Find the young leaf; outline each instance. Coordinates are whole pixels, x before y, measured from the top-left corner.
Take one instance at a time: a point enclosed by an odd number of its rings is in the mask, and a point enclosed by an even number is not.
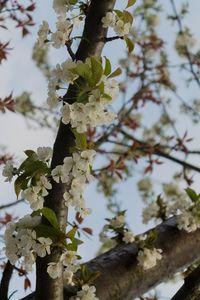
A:
[[[100,61],[97,57],[93,56],[89,59],[91,60],[91,65],[93,86],[94,86],[99,82],[101,78],[103,73],[103,69],[102,65]]]
[[[35,154],[37,154],[32,150],[27,150],[23,152],[29,157],[31,157]]]
[[[52,239],[53,240],[59,239],[63,234],[63,232],[51,226],[49,226],[44,224],[40,224],[35,227],[34,228],[34,229],[36,232],[37,237],[43,237],[47,238],[48,237]]]
[[[193,203],[194,202],[195,202],[199,200],[200,195],[197,195],[195,191],[194,190],[190,188],[186,188],[185,190],[187,194]]]
[[[128,0],[128,4],[127,4],[126,8],[133,6],[136,2],[136,0]]]
[[[111,64],[109,59],[105,57],[105,66],[104,73],[107,77],[112,71]]]
[[[74,129],[72,129],[72,131],[76,139],[76,144],[77,148],[83,150],[87,149],[87,138],[86,133],[79,133]]]
[[[25,190],[27,187],[28,182],[30,179],[31,178],[27,178],[26,174],[23,174],[19,176],[15,181],[14,185],[15,191],[17,197],[17,199],[21,190]]]
[[[119,18],[122,18],[123,16],[123,12],[119,10],[114,10],[114,11]]]
[[[112,72],[108,78],[111,78],[121,75],[122,71],[121,68],[117,68],[114,72]]]
[[[74,5],[79,1],[77,0],[69,0],[69,4]]]
[[[76,68],[71,69],[72,72],[78,75],[87,81],[91,86],[92,82],[92,72],[89,65],[84,63],[80,63]]]
[[[123,19],[125,23],[129,23],[132,24],[133,22],[133,15],[129,12],[125,10],[123,12]]]
[[[128,50],[129,54],[130,53],[133,51],[134,47],[134,43],[127,37],[126,36],[125,40]]]
[[[39,210],[42,214],[49,222],[55,229],[60,229],[57,219],[55,212],[51,209],[46,207],[43,207],[43,208]]]
[[[77,228],[75,227],[71,229],[66,235],[67,238],[71,239],[72,242],[74,238],[77,231]]]

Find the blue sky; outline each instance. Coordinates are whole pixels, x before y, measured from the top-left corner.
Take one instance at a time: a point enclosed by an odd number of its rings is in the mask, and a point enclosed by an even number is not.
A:
[[[54,23],[56,17],[51,7],[51,1],[37,1],[37,8],[35,16],[36,25],[33,29],[31,35],[22,40],[19,32],[11,30],[2,34],[2,39],[6,40],[11,39],[11,44],[13,48],[8,60],[4,62],[0,69],[0,94],[2,97],[8,95],[12,90],[15,97],[25,90],[31,92],[34,100],[38,105],[45,102],[47,91],[47,84],[41,73],[36,67],[31,59],[31,49],[36,39],[38,26],[43,20],[47,20],[50,24]],[[12,113],[8,113],[0,117],[0,128],[1,144],[7,145],[10,154],[15,153],[16,158],[21,158],[25,149],[35,149],[39,146],[52,146],[53,142],[54,136],[49,130],[37,130],[29,129],[25,121],[21,116]],[[94,227],[95,236],[81,247],[81,254],[85,260],[91,258],[96,252],[98,248],[98,239],[97,234],[100,230],[103,224],[104,217],[108,217],[105,207],[105,200],[102,195],[96,193],[95,183],[88,188],[86,195],[88,206],[93,209],[94,215],[87,218],[85,225]],[[127,217],[134,232],[138,233],[144,231],[146,227],[141,224],[141,216],[142,206],[137,194],[134,192],[136,189],[136,181],[130,178],[120,189],[118,197],[123,199],[123,208],[128,208]],[[105,47],[104,54],[111,58],[114,65],[118,66],[118,59],[122,57],[124,50],[124,45],[120,40],[111,45]],[[198,38],[199,32],[198,26],[200,2],[196,0],[190,0],[191,13],[187,21]],[[0,204],[15,200],[15,196],[10,184],[0,183]],[[55,64],[65,59],[65,51],[59,51],[55,50],[51,52],[51,62]],[[27,205],[19,205],[15,208],[8,210],[18,216],[27,212]],[[165,166],[161,167],[159,176],[160,180],[170,176],[170,172]],[[170,297],[175,291],[169,286],[163,288],[163,295]],[[169,31],[164,22],[160,29],[164,35]],[[165,4],[165,10],[169,9],[169,2],[160,0],[160,2]],[[23,290],[20,290],[16,297],[23,295]],[[122,1],[118,1],[118,8],[122,7]],[[16,282],[13,282],[12,289],[16,288]],[[171,28],[172,32],[175,29]]]

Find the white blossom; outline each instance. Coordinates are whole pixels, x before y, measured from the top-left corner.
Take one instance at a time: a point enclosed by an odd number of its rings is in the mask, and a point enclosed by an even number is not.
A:
[[[145,270],[152,268],[157,265],[157,260],[161,260],[162,258],[162,254],[161,256],[162,251],[163,250],[154,248],[152,249],[144,248],[138,252],[137,261],[138,259],[138,264]]]
[[[135,241],[135,237],[133,233],[130,231],[125,231],[123,235],[124,235],[122,239],[126,244],[131,243]]]
[[[52,185],[51,184],[46,177],[47,176],[42,175],[42,177],[41,175],[39,181],[37,181],[36,186],[33,186],[33,190],[37,192],[39,191],[39,192],[43,197],[48,195],[48,191],[47,190],[52,188]]]
[[[119,93],[119,83],[115,80],[106,80],[104,83],[104,92],[110,96],[111,96],[112,99],[115,99]]]
[[[56,181],[58,184],[59,182],[66,183],[69,181],[69,173],[67,173],[64,167],[64,165],[60,165],[56,166],[52,171],[51,174],[55,182]]]
[[[68,250],[64,252],[61,256],[60,261],[61,261],[63,265],[67,267],[67,266],[72,264],[76,264],[77,260],[77,256],[75,251],[68,251]]]
[[[60,262],[56,263],[54,262],[50,262],[52,263],[49,263],[47,268],[47,272],[51,278],[55,279],[61,277],[63,268],[61,263]]]
[[[116,23],[114,27],[115,32],[121,37],[122,37],[129,34],[130,29],[131,27],[131,23],[124,23],[124,21],[120,19],[116,22]]]
[[[177,226],[179,230],[183,230],[189,233],[195,231],[200,227],[200,223],[194,213],[191,212],[193,211],[186,211],[181,214],[182,215],[177,216]]]
[[[71,7],[68,0],[53,0],[53,7],[56,13],[60,15],[64,15]]]
[[[105,17],[102,18],[103,27],[106,28],[110,27],[114,27],[114,26],[116,22],[116,15],[112,12],[107,12]]]
[[[39,159],[40,160],[45,162],[51,159],[52,157],[53,152],[52,148],[48,147],[39,147],[37,150],[37,155]]]
[[[73,281],[73,277],[74,273],[73,272],[68,270],[69,269],[65,269],[63,273],[63,279],[65,284],[70,285],[74,285]]]
[[[51,39],[55,48],[59,48],[63,46],[65,46],[66,42],[70,39],[70,35],[72,30],[72,25],[70,21],[65,19],[67,18],[63,15],[61,15],[58,19],[57,24],[56,22],[57,31],[51,35]]]
[[[158,215],[160,208],[157,203],[158,202],[153,202],[148,205],[148,206],[144,208],[142,216],[143,216],[143,223],[146,224],[153,218],[156,218]]]
[[[43,45],[46,40],[48,39],[48,35],[50,31],[48,22],[47,21],[43,21],[42,25],[40,25],[38,33],[38,43],[41,45]]]
[[[89,286],[86,284],[82,286],[82,290],[77,292],[77,295],[74,297],[70,297],[70,300],[98,300],[100,299],[95,296],[96,288],[93,286]]]
[[[67,103],[65,103],[63,107],[61,109],[62,118],[62,122],[65,124],[68,124],[70,122],[71,112],[71,106]]]
[[[50,254],[51,253],[50,248],[51,243],[52,245],[52,240],[49,238],[47,238],[41,237],[37,239],[39,242],[39,244],[37,244],[36,251],[38,256],[43,257],[45,257],[47,252],[47,254]]]
[[[8,160],[5,165],[3,169],[2,175],[7,178],[5,180],[6,182],[10,182],[12,181],[14,168],[12,163],[11,160]]]
[[[117,217],[110,220],[110,224],[113,228],[117,228],[116,229],[121,227],[123,226],[125,222],[125,218],[124,215],[118,215]]]

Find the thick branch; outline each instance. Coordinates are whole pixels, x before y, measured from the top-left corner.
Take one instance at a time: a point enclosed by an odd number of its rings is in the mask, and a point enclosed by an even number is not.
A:
[[[100,276],[96,279],[95,284],[97,291],[97,296],[102,300],[130,300],[141,295],[165,280],[169,278],[182,269],[193,263],[200,258],[200,230],[190,233],[178,230],[176,226],[176,218],[172,218],[155,228],[158,234],[158,238],[156,242],[155,247],[163,249],[163,257],[154,268],[144,271],[137,263],[137,254],[138,250],[136,244],[123,245],[119,245],[105,254],[101,255],[87,263],[89,269],[100,271]],[[30,299],[25,296],[24,300],[35,300],[33,293]],[[67,289],[65,289],[65,300],[69,300]]]
[[[14,267],[8,260],[5,266],[5,268],[3,272],[1,281],[0,286],[0,300],[7,300],[8,298],[8,293],[9,285],[12,275]]]
[[[199,266],[188,276],[185,278],[184,283],[182,286],[174,296],[171,300],[199,300],[200,298],[200,266]]]
[[[82,39],[75,55],[75,60],[80,60],[84,61],[88,56],[95,55],[99,56],[100,55],[104,45],[104,37],[106,37],[107,29],[103,28],[101,20],[104,15],[114,7],[116,0],[92,0],[88,10]],[[57,262],[60,256],[58,251],[46,257],[37,259],[36,268],[36,299],[39,300],[49,299],[54,300],[63,300],[63,282],[62,278],[54,279],[54,280],[50,278],[46,271],[48,263],[52,261]],[[70,156],[70,148],[74,146],[75,144],[74,136],[69,125],[64,125],[61,121],[54,145],[51,168],[63,163],[63,159],[67,156]],[[54,210],[60,224],[63,228],[67,220],[67,210],[63,202],[63,194],[67,187],[63,184],[58,184],[52,181],[52,189],[47,197],[46,197],[44,205]],[[64,97],[64,101],[71,103],[73,102],[76,96],[76,91],[74,86],[70,86],[67,93]]]

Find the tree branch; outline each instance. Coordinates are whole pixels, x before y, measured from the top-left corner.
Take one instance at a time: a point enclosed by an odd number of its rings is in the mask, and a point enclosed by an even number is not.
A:
[[[121,244],[109,251],[95,258],[87,263],[88,269],[95,271],[99,271],[100,275],[94,283],[97,289],[97,296],[102,300],[130,300],[143,294],[165,280],[168,279],[176,273],[194,262],[200,258],[200,230],[190,233],[178,230],[176,226],[176,218],[174,217],[159,225],[155,229],[158,235],[155,247],[163,249],[163,257],[154,268],[144,271],[137,263],[137,254],[138,250],[136,244]],[[26,297],[22,300],[35,300],[34,293],[28,298]],[[69,300],[69,293],[65,287],[65,300]]]
[[[154,154],[158,156],[163,157],[176,163],[188,169],[193,170],[200,173],[200,167],[198,167],[178,158],[175,157],[159,149],[159,145],[150,145],[146,142],[141,141],[137,139],[123,130],[121,130],[121,132],[123,135],[131,140],[135,141],[137,143],[142,146],[142,149],[139,150],[143,151],[148,150]]]
[[[103,28],[101,20],[105,16],[107,12],[113,10],[116,0],[92,0],[88,10],[82,39],[75,55],[75,60],[80,60],[84,61],[88,56],[94,55],[98,56],[100,55],[104,45],[102,38],[106,37],[107,33],[107,29]],[[60,253],[56,251],[50,255],[43,258],[38,257],[36,263],[36,299],[39,300],[49,299],[54,300],[63,300],[63,278],[53,279],[50,278],[46,271],[49,262],[55,262],[59,261]],[[60,122],[60,124],[55,142],[54,144],[53,155],[51,166],[52,169],[58,165],[63,163],[63,159],[67,156],[70,156],[70,148],[75,146],[75,139],[70,127],[70,125],[66,125]],[[67,210],[63,202],[63,194],[67,188],[65,184],[52,182],[52,188],[45,200],[44,206],[48,207],[54,210],[61,226],[64,228],[67,218]],[[71,104],[76,98],[76,86],[70,85],[66,95],[64,96],[63,100]]]
[[[183,300],[181,299],[188,300],[199,300],[200,298],[200,266],[199,266],[186,277],[182,286],[174,296],[171,300]]]
[[[0,285],[0,300],[7,300],[8,298],[8,292],[10,280],[11,279],[14,267],[8,260],[5,266],[5,269],[4,269]]]
[[[20,203],[24,202],[24,199],[19,199],[21,200],[17,200],[10,203],[6,204],[0,206],[0,210],[11,207],[12,206],[16,205]]]

